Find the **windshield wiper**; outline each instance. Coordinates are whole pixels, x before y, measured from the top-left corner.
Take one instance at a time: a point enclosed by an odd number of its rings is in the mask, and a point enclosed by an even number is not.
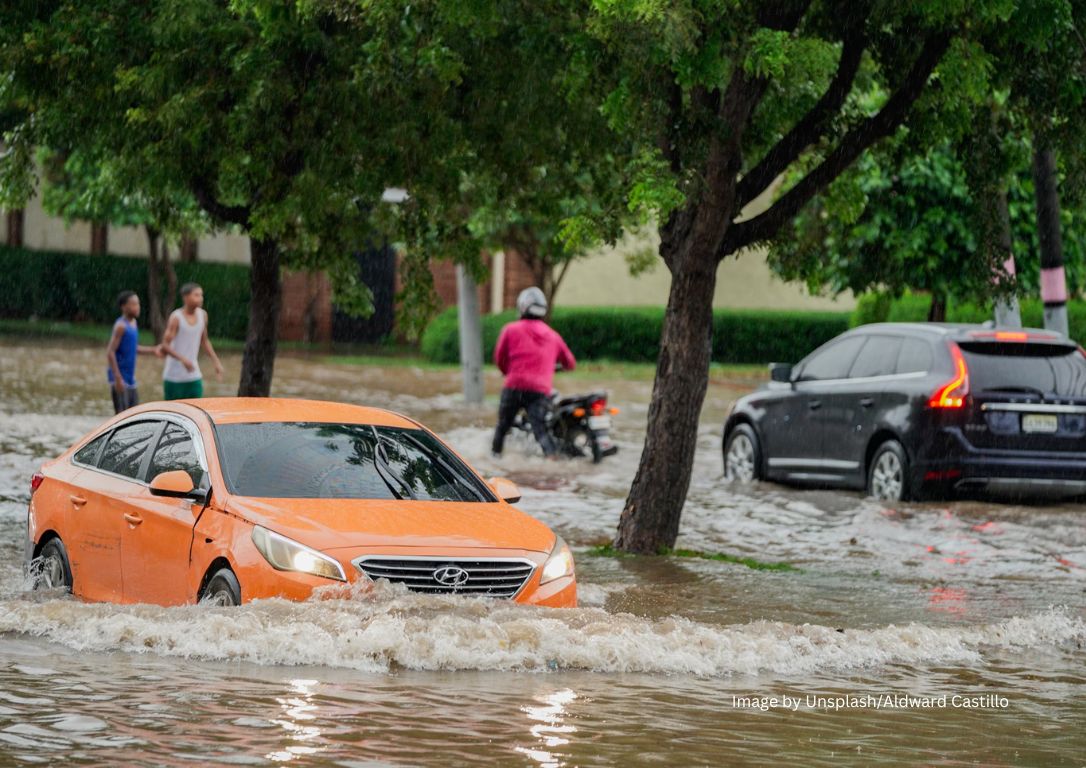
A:
[[[382,439],[375,427],[371,426],[371,430],[375,439],[374,462],[379,475],[397,499],[402,500],[405,495],[412,500],[417,498],[410,488],[392,469],[387,457]],[[401,488],[399,493],[393,486],[393,482]]]
[[[402,437],[409,441],[425,455],[439,465],[453,482],[454,486],[458,486],[463,489],[469,492],[476,501],[486,501],[476,489],[471,487],[461,476],[439,453],[431,451],[427,446],[410,434],[402,433]],[[466,500],[462,498],[459,500]]]

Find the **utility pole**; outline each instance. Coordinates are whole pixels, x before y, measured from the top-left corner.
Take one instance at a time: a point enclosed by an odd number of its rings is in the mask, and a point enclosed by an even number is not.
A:
[[[458,295],[458,311],[460,356],[463,380],[463,390],[465,401],[470,404],[482,404],[484,392],[482,371],[483,357],[482,328],[477,286],[470,273],[461,265],[457,265],[456,272]]]
[[[1034,136],[1033,171],[1041,268],[1041,295],[1044,306],[1044,328],[1068,335],[1067,300],[1066,282],[1063,258],[1057,171],[1054,151],[1043,146],[1040,136]]]

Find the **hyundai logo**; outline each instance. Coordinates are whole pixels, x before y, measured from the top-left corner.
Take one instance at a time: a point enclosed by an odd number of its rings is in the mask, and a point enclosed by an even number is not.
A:
[[[436,582],[444,586],[453,587],[459,587],[464,585],[469,579],[469,573],[464,569],[455,565],[448,565],[437,568],[433,571],[432,576]]]

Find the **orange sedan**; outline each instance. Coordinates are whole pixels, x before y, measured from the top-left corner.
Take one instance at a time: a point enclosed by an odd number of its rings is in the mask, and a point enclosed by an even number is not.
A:
[[[546,525],[510,506],[520,498],[515,485],[502,479],[484,480],[429,430],[409,418],[387,411],[343,404],[288,399],[224,398],[149,404],[122,412],[34,474],[28,516],[27,564],[41,588],[66,588],[87,600],[176,605],[205,601],[228,605],[274,597],[305,600],[316,587],[386,579],[412,591],[511,599],[520,603],[561,607],[576,606],[576,583],[571,550]]]

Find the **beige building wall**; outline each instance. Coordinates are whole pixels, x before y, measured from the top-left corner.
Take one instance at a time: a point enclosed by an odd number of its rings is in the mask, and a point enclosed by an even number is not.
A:
[[[571,264],[555,298],[556,306],[658,306],[667,304],[671,275],[662,260],[654,256],[652,269],[635,277],[630,274],[628,257],[646,252],[657,253],[659,238],[654,229],[627,236],[614,247],[602,248],[585,258]],[[851,295],[843,295],[835,300],[825,297],[811,296],[801,284],[783,282],[773,275],[767,264],[764,250],[750,250],[722,262],[718,270],[714,302],[715,308],[764,309],[800,309],[848,311],[854,307],[855,301]]]
[[[39,197],[33,197],[24,207],[24,245],[31,249],[87,253],[90,249],[91,237],[91,226],[89,222],[81,221],[67,223],[62,219],[48,215],[43,209]],[[198,258],[202,261],[247,264],[249,260],[249,242],[246,236],[230,233],[220,233],[200,238],[198,244]],[[145,230],[140,227],[111,227],[108,232],[108,253],[116,255],[143,257],[147,255],[148,243]],[[0,216],[0,242],[5,242],[7,235],[7,225],[6,216]]]

